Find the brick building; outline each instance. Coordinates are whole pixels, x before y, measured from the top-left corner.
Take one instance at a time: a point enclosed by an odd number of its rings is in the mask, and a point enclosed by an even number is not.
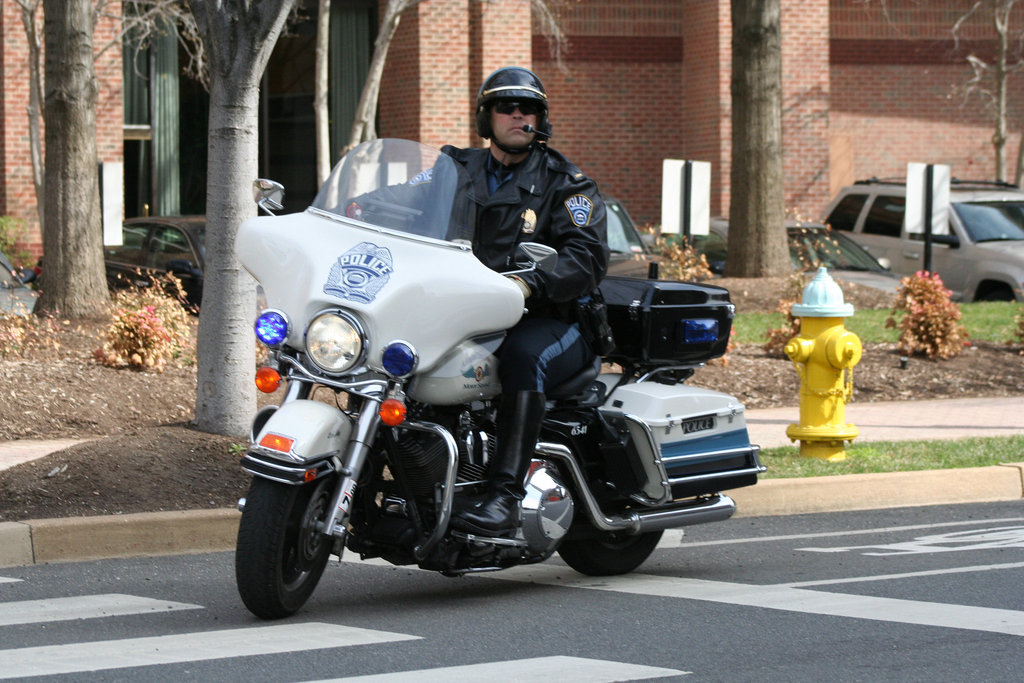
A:
[[[554,132],[553,144],[597,180],[602,190],[623,200],[640,223],[659,221],[662,158],[702,160],[712,163],[712,214],[727,214],[729,205],[731,36],[729,0],[588,0],[568,4],[561,18],[569,47],[559,67],[528,0],[428,0],[404,14],[387,61],[381,95],[377,134],[439,144],[476,145],[472,114],[477,86],[494,68],[511,63],[533,68],[548,87]],[[979,97],[965,98],[957,90],[972,76],[965,57],[970,48],[989,58],[995,53],[994,31],[986,16],[971,17],[954,42],[952,27],[973,3],[969,0],[928,3],[893,0],[786,0],[782,1],[783,132],[786,208],[795,215],[816,218],[837,188],[863,176],[903,176],[907,161],[949,164],[957,177],[990,178],[994,176],[993,124]],[[284,181],[294,202],[305,201],[313,195],[311,25],[309,21],[280,42],[267,75],[262,172]],[[17,6],[7,1],[1,5],[3,101],[0,105],[0,215],[23,217],[32,225],[35,207],[27,142],[27,45]],[[333,0],[332,24],[338,32],[332,78],[333,150],[342,148],[371,47],[380,3],[370,0]],[[156,138],[162,125],[154,118],[148,132],[124,126],[119,49],[103,55],[100,127],[101,161],[125,161],[126,174],[137,172],[125,145]],[[178,108],[181,125],[177,164],[193,163],[204,141],[203,126],[187,126],[206,115],[201,96],[183,94]],[[202,173],[182,172],[181,211],[202,211]],[[1006,148],[1011,178],[1019,146],[1019,125],[1014,123]],[[1024,90],[1011,88],[1010,115],[1024,111]],[[1024,31],[1024,9],[1013,16],[1012,26]],[[140,203],[126,201],[126,213],[134,216]]]

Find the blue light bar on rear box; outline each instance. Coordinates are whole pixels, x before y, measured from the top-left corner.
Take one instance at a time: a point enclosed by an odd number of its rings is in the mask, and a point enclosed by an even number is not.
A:
[[[711,318],[702,318],[698,319],[685,319],[681,321],[682,341],[689,344],[706,343],[712,343],[718,340],[719,336],[719,329],[718,320]]]

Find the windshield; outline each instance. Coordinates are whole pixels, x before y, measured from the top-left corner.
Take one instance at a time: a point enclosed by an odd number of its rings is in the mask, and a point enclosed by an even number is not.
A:
[[[404,234],[467,244],[472,239],[474,211],[468,193],[469,184],[462,167],[440,151],[413,141],[393,139],[378,139],[361,144],[344,156],[322,186],[310,208]]]
[[[960,218],[971,241],[976,242],[1015,240],[1024,240],[1024,202],[998,201],[985,202],[954,203],[953,206]]]
[[[639,254],[644,252],[644,247],[640,237],[636,231],[629,216],[617,201],[606,201],[607,214],[607,238],[610,251],[614,253]]]
[[[824,266],[833,269],[856,270],[870,270],[875,271],[884,270],[876,260],[862,248],[837,231],[815,228],[792,228],[788,230],[791,261],[796,268],[803,270]]]

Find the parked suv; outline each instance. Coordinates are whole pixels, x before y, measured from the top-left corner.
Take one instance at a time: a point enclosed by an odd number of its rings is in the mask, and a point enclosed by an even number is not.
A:
[[[931,271],[938,273],[957,301],[1024,299],[1024,192],[1017,186],[1002,182],[964,181],[952,179],[950,190],[951,204],[949,234],[932,236]],[[841,190],[828,207],[825,220],[833,229],[845,232],[872,255],[898,275],[909,275],[923,269],[924,249],[923,235],[907,233],[904,221],[906,190],[904,182],[872,179],[858,182]]]

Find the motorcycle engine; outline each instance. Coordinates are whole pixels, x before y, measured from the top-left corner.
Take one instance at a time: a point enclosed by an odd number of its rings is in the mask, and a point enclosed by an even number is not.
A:
[[[532,552],[542,556],[547,556],[554,552],[561,540],[568,531],[573,519],[574,504],[569,489],[562,484],[556,467],[551,462],[534,459],[531,464],[525,487],[526,494],[522,503],[522,524],[520,532]]]

